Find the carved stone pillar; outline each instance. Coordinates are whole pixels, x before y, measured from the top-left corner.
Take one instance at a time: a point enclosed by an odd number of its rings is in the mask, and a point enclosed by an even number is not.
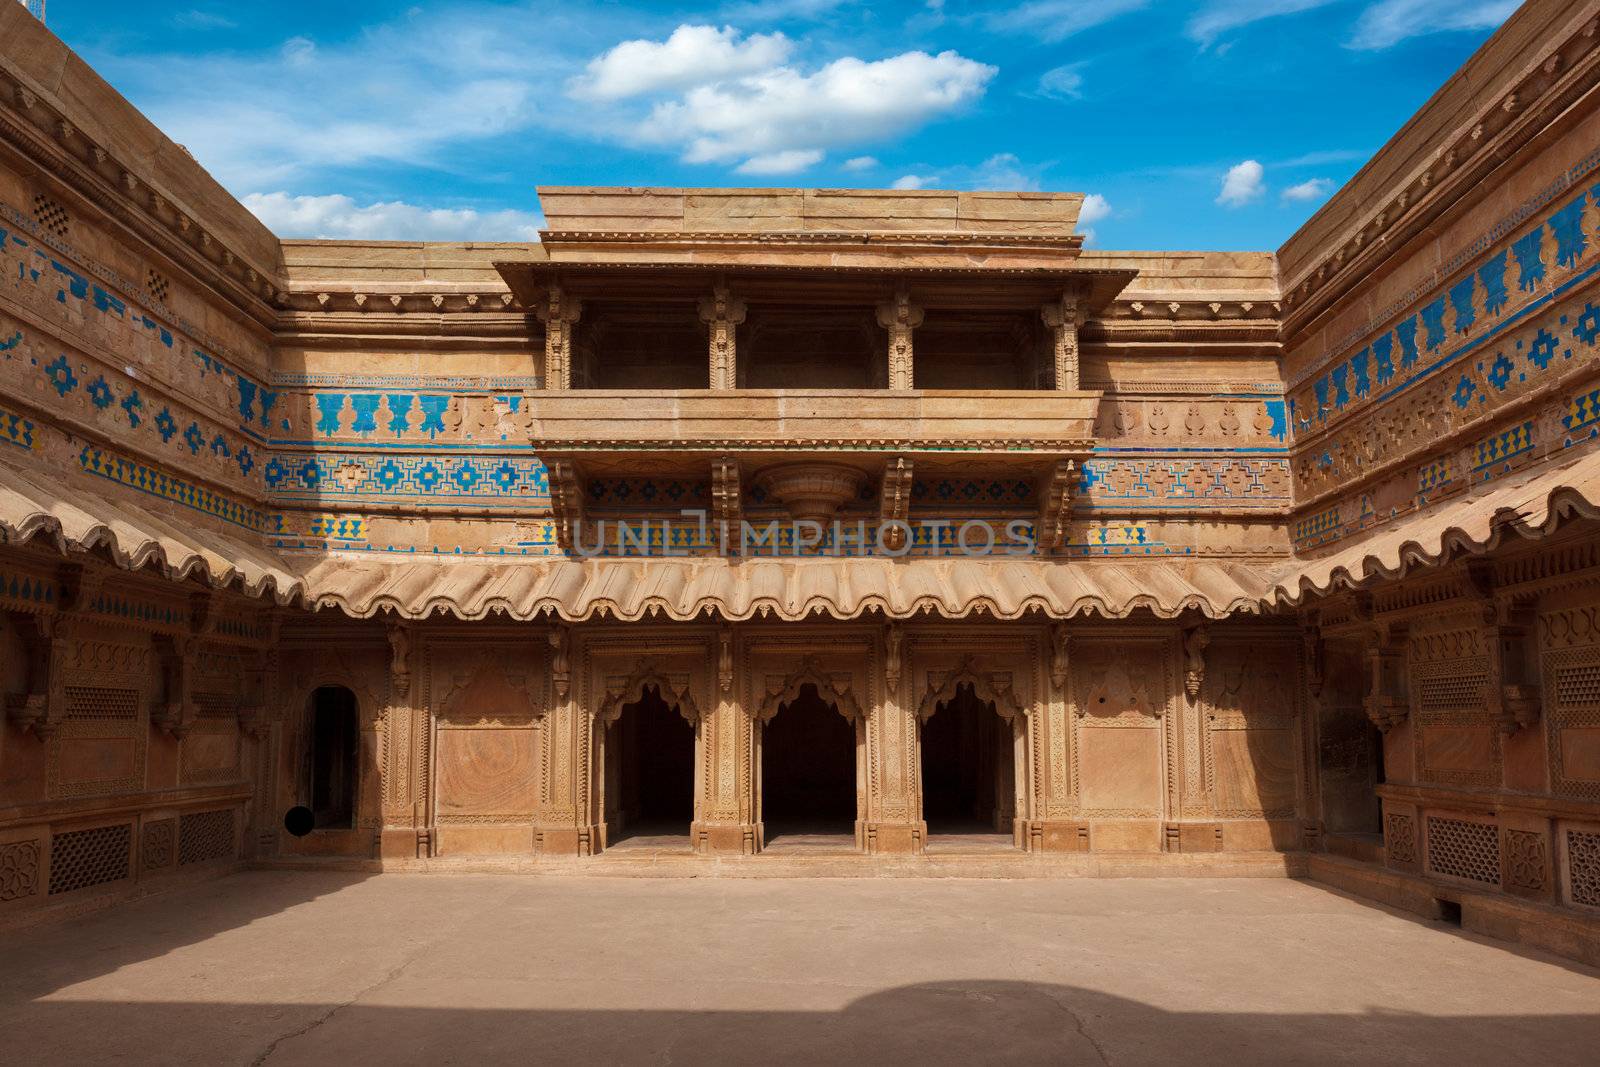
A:
[[[598,827],[591,810],[594,738],[598,717],[577,706],[571,683],[571,634],[566,624],[556,624],[547,634],[549,653],[550,710],[544,718],[545,727],[541,732],[541,743],[544,747],[543,764],[547,769],[534,837],[537,851],[548,854],[588,856],[597,846]]]
[[[429,733],[425,716],[419,716],[414,697],[415,632],[411,622],[398,622],[390,624],[387,634],[390,646],[389,695],[383,719],[382,802],[383,816],[382,853],[387,855],[422,858],[435,854],[430,814],[418,770]]]
[[[737,388],[737,328],[746,318],[746,306],[744,302],[733,298],[728,288],[719,284],[713,289],[713,295],[699,301],[699,317],[709,328],[709,389],[722,391]]]
[[[911,304],[909,294],[903,290],[897,293],[893,301],[877,305],[877,322],[888,331],[888,385],[889,389],[906,390],[914,388],[913,331],[924,322],[924,310]]]
[[[1079,311],[1075,296],[1067,293],[1059,302],[1044,306],[1041,313],[1044,322],[1052,333],[1052,347],[1051,380],[1053,389],[1069,391],[1081,388],[1078,333]]]
[[[900,622],[890,622],[882,633],[882,701],[869,710],[866,729],[869,790],[863,843],[869,852],[895,854],[916,854],[924,849],[927,830],[920,811],[918,724],[914,701],[909,695],[912,672],[906,669],[905,637]]]
[[[715,652],[716,674],[711,704],[702,714],[699,729],[697,821],[692,830],[696,851],[713,854],[753,854],[758,846],[754,816],[753,785],[751,773],[752,733],[751,719],[738,697],[741,656],[733,626],[722,626],[718,632]]]
[[[544,388],[551,390],[566,390],[572,388],[572,360],[574,327],[581,315],[581,301],[564,293],[560,286],[551,286],[547,294],[547,299],[536,307],[536,315],[545,327],[545,347]]]

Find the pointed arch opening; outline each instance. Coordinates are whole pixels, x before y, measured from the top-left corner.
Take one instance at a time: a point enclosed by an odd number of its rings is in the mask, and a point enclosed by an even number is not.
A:
[[[686,697],[675,692],[669,684],[660,680],[644,680],[625,696],[610,704],[604,717],[604,804],[607,848],[624,847],[681,850],[691,849],[691,825],[695,815],[696,714],[685,708]]]
[[[761,815],[765,848],[853,848],[857,810],[857,726],[853,700],[845,698],[846,707],[840,707],[840,696],[827,682],[801,681],[787,688],[760,723],[761,775]]]

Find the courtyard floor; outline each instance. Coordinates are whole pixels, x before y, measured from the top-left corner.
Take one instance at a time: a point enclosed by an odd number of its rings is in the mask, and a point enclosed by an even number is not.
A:
[[[7,1064],[259,1064],[548,1063],[1025,1062],[1137,1064],[1378,1062],[1594,1064],[1600,1043],[1600,972],[1362,903],[1311,883],[1282,879],[971,880],[941,879],[683,879],[313,873],[247,872],[65,922],[0,933],[0,1030]]]

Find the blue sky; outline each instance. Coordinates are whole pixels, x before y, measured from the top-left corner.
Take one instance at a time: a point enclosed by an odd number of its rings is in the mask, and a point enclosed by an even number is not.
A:
[[[936,1],[858,3],[847,0],[732,0],[719,6],[556,3],[213,3],[164,5],[50,0],[49,25],[282,236],[531,240],[539,224],[535,184],[702,185],[1044,189],[1091,193],[1084,221],[1095,246],[1109,248],[1275,249],[1421,105],[1517,5],[1511,0],[1033,0],[1007,5]]]

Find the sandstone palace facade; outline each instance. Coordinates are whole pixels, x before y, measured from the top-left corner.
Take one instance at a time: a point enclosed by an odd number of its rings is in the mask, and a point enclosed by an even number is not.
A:
[[[1458,908],[1470,926],[1600,961],[1600,3],[1527,5],[1276,254],[1085,250],[1075,194],[798,190],[542,188],[543,240],[515,245],[279,240],[15,3],[0,9],[0,925],[150,891],[242,863],[553,870],[640,858],[723,872],[814,857],[886,871],[959,870],[968,857],[1017,873],[1306,874],[1417,911]]]

